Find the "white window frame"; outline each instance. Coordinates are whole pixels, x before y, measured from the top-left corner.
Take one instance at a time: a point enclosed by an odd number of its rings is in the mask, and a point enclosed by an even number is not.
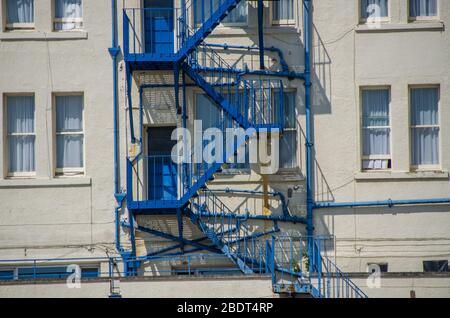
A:
[[[34,178],[36,175],[36,146],[37,148],[36,139],[36,104],[34,110],[34,122],[33,133],[8,133],[7,116],[8,108],[7,101],[7,97],[33,97],[35,100],[35,95],[32,93],[15,93],[13,94],[6,94],[4,100],[6,105],[4,114],[5,118],[5,125],[7,138],[6,143],[7,154],[6,159],[6,168],[7,174],[5,175],[9,178]],[[35,140],[35,145],[34,143],[35,151],[35,170],[27,172],[13,172],[9,171],[9,152],[10,154],[9,145],[9,138],[14,136],[34,136]]]
[[[363,96],[363,91],[372,90],[389,90],[389,95],[391,98],[391,86],[380,86],[361,86],[360,91],[360,125],[361,129],[360,133],[361,139],[360,145],[361,149],[361,171],[366,172],[376,172],[380,171],[383,172],[392,170],[392,114],[391,101],[389,104],[389,126],[363,126],[363,106],[364,108],[362,94]],[[363,133],[365,129],[385,129],[387,128],[389,129],[389,133],[390,155],[364,155],[364,135]],[[381,169],[365,169],[363,163],[365,161],[369,161],[372,160],[387,160],[390,164],[391,168]]]
[[[388,0],[388,4],[387,9],[388,10],[387,15],[386,17],[380,17],[379,20],[382,23],[389,23],[391,20],[391,0]],[[362,24],[367,24],[368,20],[368,19],[361,16],[362,6],[362,0],[357,0],[358,2],[358,11],[359,23]]]
[[[84,6],[84,1],[81,2],[81,4],[83,16],[79,18],[56,18],[56,1],[58,0],[53,0],[53,30],[56,32],[69,32],[78,31],[83,29]],[[75,28],[66,30],[62,29],[61,30],[56,28],[56,23],[62,23],[60,24],[69,23],[81,23],[81,25],[79,28]]]
[[[286,19],[276,20],[273,15],[273,9],[274,11],[273,3],[271,0],[269,3],[270,19],[272,27],[273,26],[289,26],[296,25],[297,17],[298,7],[297,3],[299,2],[304,3],[301,1],[297,1],[293,0],[293,19]]]
[[[441,110],[441,102],[439,98],[438,106],[438,125],[412,125],[411,122],[412,109],[411,96],[412,90],[416,89],[431,88],[438,88],[438,95],[440,97],[441,89],[439,84],[426,84],[424,85],[410,85],[408,91],[409,119],[409,129],[410,139],[409,137],[410,145],[410,152],[411,171],[432,171],[441,170],[442,156],[442,147]],[[412,131],[417,128],[439,128],[439,163],[432,165],[416,165],[412,164],[412,154],[413,136]]]
[[[407,8],[408,18],[409,22],[433,21],[440,20],[440,0],[436,0],[437,2],[437,12],[436,16],[420,16],[414,17],[410,15],[410,0],[407,0]]]
[[[54,168],[56,177],[81,177],[85,175],[86,160],[86,156],[85,127],[85,102],[84,93],[80,92],[72,92],[70,93],[57,93],[53,94],[54,114],[54,133],[55,139],[54,146],[55,144],[54,159]],[[82,106],[82,130],[79,132],[57,132],[57,110],[56,97],[60,96],[82,96],[83,103]],[[83,166],[76,168],[57,168],[57,136],[62,136],[65,135],[83,135]]]
[[[6,22],[5,27],[7,31],[22,30],[34,30],[35,28],[35,17],[36,15],[35,11],[35,7],[34,6],[33,15],[33,22],[27,23],[8,23],[8,21],[7,0],[3,0],[3,6],[5,13],[4,17]],[[32,4],[35,6],[35,3]]]

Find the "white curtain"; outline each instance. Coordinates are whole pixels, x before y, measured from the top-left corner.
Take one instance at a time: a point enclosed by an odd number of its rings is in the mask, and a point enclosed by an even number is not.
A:
[[[410,0],[409,7],[410,5],[410,16],[412,17],[425,16],[436,16],[437,14],[437,0]]]
[[[380,18],[381,17],[387,17],[388,15],[388,0],[361,0],[361,17],[363,18],[367,18],[370,16],[374,17],[378,17],[378,13]],[[374,11],[372,6],[378,6],[379,10]]]
[[[378,155],[390,155],[390,131],[389,124],[390,126],[389,113],[389,100],[390,102],[389,90],[384,89],[380,90],[365,90],[362,95],[363,103],[363,156]]]
[[[412,161],[413,165],[434,165],[439,164],[439,111],[438,107],[439,103],[439,92],[438,88],[423,88],[419,89],[413,89],[411,92],[411,111],[412,141]]]
[[[34,0],[7,0],[7,23],[34,23]]]
[[[69,19],[82,18],[82,0],[55,0],[55,18],[62,19],[62,18]],[[82,26],[82,22],[55,22],[55,30],[67,30],[80,29]]]
[[[276,20],[290,20],[294,19],[294,1],[292,0],[276,0],[272,2],[273,8],[273,19]]]
[[[9,156],[8,161],[8,172],[30,172],[35,171],[35,155],[34,116],[35,112],[34,97],[30,96],[9,96],[7,99],[7,122],[8,144],[8,152]]]
[[[81,18],[82,16],[82,0],[56,0],[55,3],[55,17],[58,18]]]
[[[83,167],[83,117],[83,96],[56,96],[56,109],[57,151],[57,168],[78,168]]]
[[[247,1],[243,0],[235,7],[237,8],[233,9],[223,21],[223,23],[246,23],[247,21],[248,7]]]

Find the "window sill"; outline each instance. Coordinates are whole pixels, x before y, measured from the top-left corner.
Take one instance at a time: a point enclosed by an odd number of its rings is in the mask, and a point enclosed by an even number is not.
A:
[[[11,178],[0,180],[0,188],[39,188],[62,187],[74,187],[91,186],[91,178],[85,177],[57,177],[52,179],[35,179],[15,178]]]
[[[365,172],[360,172],[355,174],[355,180],[358,182],[383,180],[386,181],[392,181],[425,180],[449,180],[449,171],[425,171],[403,172],[399,172],[385,171],[375,172],[367,171]]]
[[[356,26],[355,31],[357,33],[366,33],[389,32],[404,32],[427,31],[444,31],[445,27],[444,22],[432,21],[434,22],[426,21],[422,21],[420,22],[415,22],[404,24],[392,24],[388,23],[382,24],[380,28],[371,28],[365,24],[361,24]]]
[[[84,40],[88,38],[88,34],[86,31],[74,30],[68,31],[60,31],[48,32],[26,31],[9,31],[0,33],[0,40],[3,41],[34,40],[36,41],[45,40]]]

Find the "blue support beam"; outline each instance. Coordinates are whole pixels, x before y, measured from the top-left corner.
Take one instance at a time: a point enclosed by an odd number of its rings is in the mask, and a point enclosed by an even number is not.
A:
[[[189,245],[209,251],[215,253],[220,253],[220,250],[208,246],[197,242],[185,239],[181,239],[178,237],[171,234],[148,228],[140,226],[136,226],[136,230],[153,235],[164,238],[168,240],[175,241],[182,243],[185,245]],[[121,223],[126,227],[131,227],[130,224],[125,223]]]
[[[257,3],[258,9],[258,35],[259,47],[259,51],[260,69],[263,70],[265,69],[264,60],[264,8],[264,4],[263,0],[258,0],[258,5]]]

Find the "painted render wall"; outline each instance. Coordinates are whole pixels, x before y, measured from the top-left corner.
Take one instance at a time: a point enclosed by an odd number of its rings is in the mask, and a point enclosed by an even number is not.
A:
[[[402,0],[391,0],[391,21],[378,30],[369,30],[358,22],[357,0],[320,1],[314,0],[314,61],[315,79],[313,88],[316,200],[346,201],[449,197],[450,191],[448,171],[450,167],[450,69],[442,66],[450,65],[450,37],[440,21],[445,25],[450,21],[450,3],[441,0],[439,22],[407,24],[407,11]],[[105,250],[113,251],[114,234],[112,84],[111,59],[107,51],[111,44],[111,10],[109,1],[84,1],[84,30],[80,32],[51,32],[50,0],[42,0],[36,7],[36,31],[22,32],[0,32],[0,121],[4,127],[4,94],[21,92],[36,93],[37,175],[33,180],[10,180],[0,173],[0,258],[72,257],[105,256]],[[317,234],[336,236],[336,249],[328,251],[344,272],[364,272],[368,262],[389,262],[389,272],[422,272],[422,259],[450,259],[450,207],[435,206],[316,210],[315,223]],[[442,171],[414,173],[409,170],[408,85],[429,83],[441,85],[441,133]],[[391,85],[392,136],[393,171],[384,173],[362,173],[360,168],[359,87],[368,85]],[[53,145],[52,92],[84,92],[86,173],[83,178],[54,178]],[[272,189],[285,190],[299,186],[289,204],[294,214],[304,214],[304,141],[301,130],[304,126],[303,84],[297,80],[287,84],[297,90],[298,149],[299,169],[294,172],[270,177]],[[302,24],[301,9],[296,7],[298,18],[295,25],[287,27],[270,27],[269,12],[266,8],[265,45],[281,48],[289,65],[298,72],[303,70],[303,47],[300,28]],[[208,38],[207,43],[257,44],[255,1],[249,1],[249,27],[220,27]],[[261,189],[262,178],[253,171],[250,175],[220,176],[211,187],[225,188]],[[126,110],[123,65],[119,64],[119,92],[121,151],[122,159],[127,151]],[[262,214],[261,201],[224,195],[223,200],[233,209],[244,204],[254,213]],[[0,130],[0,166],[5,167],[5,128]],[[122,44],[122,24],[121,11],[122,1],[118,1],[118,43]],[[174,220],[159,219],[159,223],[176,233]],[[245,59],[250,67],[258,68],[256,55]],[[133,108],[139,107],[135,81],[133,91]],[[159,239],[144,237],[149,243],[166,244]],[[121,160],[122,184],[124,188],[125,161]],[[240,54],[227,54],[224,58],[233,62]],[[303,226],[281,225],[285,228],[303,231]],[[146,104],[149,113],[145,123],[153,123],[150,106]],[[139,7],[138,1],[127,1],[128,7]],[[122,240],[127,247],[127,232],[121,232]],[[188,98],[189,107],[192,111],[193,98]],[[140,244],[142,254],[148,249]],[[193,89],[188,89],[189,96],[193,96]],[[444,288],[444,295],[450,295]]]

